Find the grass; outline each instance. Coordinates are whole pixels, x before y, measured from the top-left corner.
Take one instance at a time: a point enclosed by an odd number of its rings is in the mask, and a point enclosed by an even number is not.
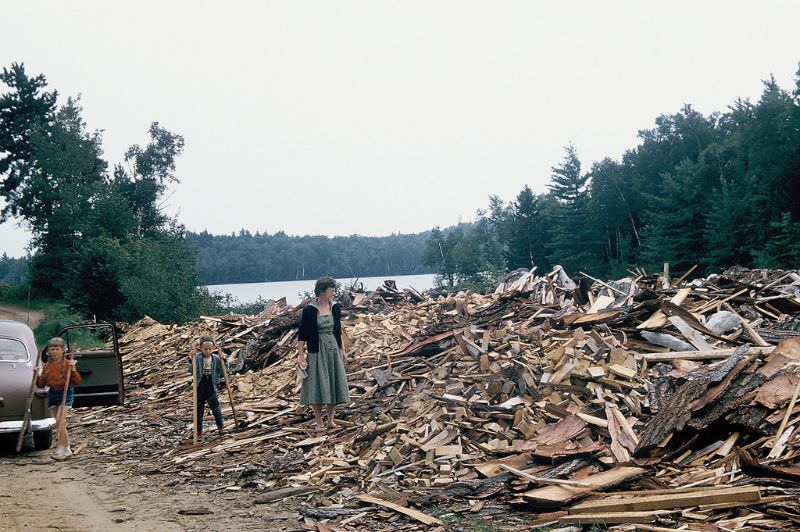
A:
[[[501,532],[507,529],[500,526],[488,523],[481,516],[475,516],[467,517],[459,513],[450,511],[449,509],[443,506],[436,506],[430,510],[430,514],[440,520],[448,531],[455,532],[459,531],[470,532]]]

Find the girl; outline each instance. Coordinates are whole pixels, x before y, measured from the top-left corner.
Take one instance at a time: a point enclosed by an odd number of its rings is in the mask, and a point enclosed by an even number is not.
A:
[[[335,405],[350,402],[346,377],[345,362],[346,354],[341,335],[341,309],[339,304],[332,301],[336,284],[332,277],[324,277],[317,280],[314,290],[316,297],[303,309],[299,331],[299,339],[297,343],[300,368],[306,368],[307,376],[303,380],[300,399],[301,404],[311,405],[315,417],[317,430],[336,427],[334,420]],[[322,409],[323,404],[327,405],[327,424],[323,426]]]
[[[197,398],[198,440],[202,441],[203,422],[206,401],[212,411],[218,430],[219,435],[223,436],[223,420],[220,405],[216,391],[222,377],[222,369],[220,357],[212,353],[217,349],[212,337],[205,335],[200,338],[199,346],[201,350],[192,355],[188,355],[189,362],[188,369],[192,373],[192,362],[194,357],[195,370],[198,377]]]
[[[46,350],[48,357],[41,372],[37,378],[37,387],[49,386],[48,397],[48,405],[58,427],[57,446],[52,455],[54,459],[62,460],[72,456],[67,429],[67,416],[73,405],[74,386],[80,384],[82,378],[76,368],[76,360],[65,358],[65,341],[59,337],[49,339]],[[61,412],[61,404],[66,392],[65,408]],[[69,374],[69,385],[65,391],[65,386]]]

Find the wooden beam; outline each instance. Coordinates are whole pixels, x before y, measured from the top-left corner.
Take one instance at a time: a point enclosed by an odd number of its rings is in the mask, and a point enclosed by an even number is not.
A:
[[[757,486],[746,486],[744,487],[723,488],[716,490],[704,490],[682,493],[613,499],[602,499],[583,502],[576,505],[569,509],[570,514],[624,512],[662,510],[691,507],[703,504],[709,504],[729,502],[752,503],[761,501],[760,490]]]
[[[641,512],[620,512],[581,514],[565,516],[559,519],[559,524],[572,524],[591,525],[596,523],[601,524],[651,523],[655,521],[660,516],[670,512],[658,511],[649,512],[643,511]]]
[[[726,359],[732,355],[735,349],[716,349],[714,350],[682,351],[677,351],[657,353],[648,353],[637,355],[637,357],[648,361],[693,360],[703,360]],[[748,354],[757,354],[761,355],[768,354],[774,349],[774,346],[766,347],[752,347],[748,350]]]
[[[644,468],[625,466],[620,466],[590,476],[580,481],[590,484],[590,487],[548,486],[531,490],[523,494],[526,499],[543,507],[561,507],[586,496],[592,492],[614,486],[643,474],[648,470]]]

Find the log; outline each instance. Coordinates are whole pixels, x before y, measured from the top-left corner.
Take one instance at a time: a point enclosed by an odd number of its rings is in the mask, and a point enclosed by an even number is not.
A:
[[[646,469],[638,467],[621,466],[590,476],[580,481],[588,483],[590,487],[548,486],[531,490],[524,493],[524,498],[533,504],[545,508],[556,508],[565,506],[574,501],[585,497],[593,492],[615,486],[644,474]]]

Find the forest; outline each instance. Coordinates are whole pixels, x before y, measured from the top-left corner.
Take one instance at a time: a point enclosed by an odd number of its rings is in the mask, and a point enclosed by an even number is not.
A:
[[[435,228],[427,241],[422,262],[437,269],[444,285],[484,287],[508,269],[537,267],[542,272],[559,263],[573,276],[581,271],[602,277],[624,276],[634,266],[660,270],[666,261],[676,273],[697,265],[696,275],[735,265],[775,268],[797,268],[800,264],[800,70],[791,91],[783,89],[771,78],[765,81],[759,101],[735,100],[726,111],[703,115],[687,104],[673,114],[658,115],[653,128],[638,131],[639,144],[627,150],[619,160],[605,158],[584,169],[576,146],[567,145],[563,160],[551,169],[546,193],[536,194],[526,185],[510,203],[492,195],[472,225],[447,231]]]
[[[290,236],[283,232],[272,234],[252,234],[244,229],[235,235],[212,235],[206,232],[187,234],[187,241],[196,252],[200,280],[204,284],[215,284],[313,279],[326,275],[337,277],[362,277],[391,275],[408,275],[433,272],[433,267],[422,265],[421,260],[425,242],[430,232],[414,234],[397,234],[381,237],[368,237],[356,235],[331,237],[323,236]]]
[[[220,307],[201,285],[319,278],[323,274],[339,277],[387,276],[436,272],[443,286],[483,290],[510,269],[535,267],[544,272],[559,263],[572,275],[582,272],[601,277],[623,276],[632,268],[658,269],[667,261],[675,273],[697,266],[697,275],[732,265],[796,269],[800,261],[800,70],[790,91],[779,86],[773,78],[766,79],[758,101],[736,100],[724,111],[703,115],[687,103],[675,113],[656,116],[654,127],[638,131],[639,141],[618,160],[606,157],[584,169],[577,147],[569,143],[549,176],[530,176],[530,183],[547,182],[546,190],[536,194],[528,184],[509,202],[491,194],[473,222],[414,234],[395,234],[383,237],[268,234],[241,229],[238,234],[216,235],[189,232],[177,219],[166,216],[160,206],[166,190],[179,184],[174,165],[184,148],[184,137],[152,123],[147,146],[131,145],[120,163],[112,165],[101,155],[102,132],[86,129],[79,99],[69,98],[61,105],[43,75],[29,76],[22,64],[12,64],[0,76],[7,89],[0,97],[0,196],[5,200],[0,223],[19,218],[33,235],[28,258],[0,257],[0,283],[25,287],[35,297],[57,298],[82,315],[131,321],[147,314],[164,321],[180,322]]]

